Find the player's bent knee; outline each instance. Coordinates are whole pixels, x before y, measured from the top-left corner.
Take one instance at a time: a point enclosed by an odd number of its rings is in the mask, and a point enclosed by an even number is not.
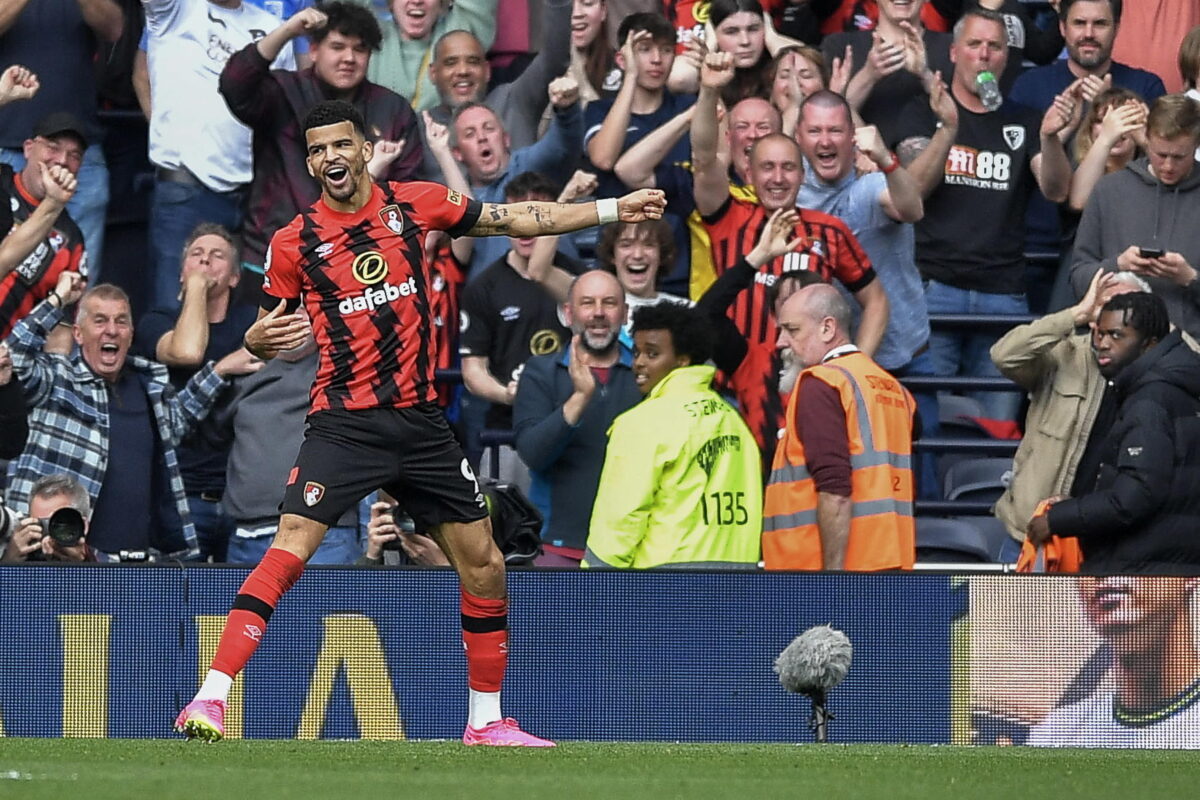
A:
[[[272,547],[287,551],[307,562],[317,550],[328,528],[323,523],[293,514],[284,514],[280,520],[279,528],[272,543]]]

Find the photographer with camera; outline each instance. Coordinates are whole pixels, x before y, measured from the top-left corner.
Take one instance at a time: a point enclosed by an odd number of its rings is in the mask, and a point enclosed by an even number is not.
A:
[[[95,560],[85,540],[91,511],[89,496],[81,484],[69,476],[60,474],[43,477],[36,481],[31,489],[29,513],[27,517],[16,519],[8,509],[3,511],[15,524],[0,562],[15,563],[35,561],[60,562],[79,562]]]
[[[365,552],[355,565],[366,566],[409,564],[419,566],[449,566],[450,562],[434,539],[416,531],[413,519],[396,504],[379,500],[371,505],[369,521],[367,527],[367,542]]]

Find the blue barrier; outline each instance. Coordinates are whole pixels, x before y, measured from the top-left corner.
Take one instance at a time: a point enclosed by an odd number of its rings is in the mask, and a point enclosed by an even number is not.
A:
[[[512,599],[509,677],[505,685],[505,708],[542,735],[570,740],[809,741],[807,700],[783,692],[772,670],[773,659],[794,636],[813,625],[829,623],[847,632],[856,650],[847,682],[832,695],[832,740],[842,742],[950,742],[951,738],[951,630],[967,609],[964,587],[947,575],[807,575],[679,572],[625,573],[517,571],[509,576]],[[168,737],[173,716],[193,692],[212,653],[229,603],[248,571],[230,566],[0,567],[0,731],[9,736]],[[453,738],[461,735],[465,717],[465,666],[460,639],[457,578],[442,570],[311,568],[283,601],[254,660],[235,686],[228,723],[231,736],[279,738]]]

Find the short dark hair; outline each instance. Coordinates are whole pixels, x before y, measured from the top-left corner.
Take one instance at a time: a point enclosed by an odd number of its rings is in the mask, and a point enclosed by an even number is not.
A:
[[[527,171],[517,175],[507,182],[504,187],[504,195],[506,202],[514,202],[533,199],[547,199],[552,201],[556,199],[560,190],[553,180],[541,173],[533,171]]]
[[[705,364],[712,356],[713,345],[711,329],[706,320],[700,313],[685,305],[668,301],[641,306],[633,311],[632,332],[655,330],[665,330],[670,333],[675,354],[687,356],[692,365]]]
[[[304,132],[314,128],[323,127],[346,121],[351,122],[356,131],[365,138],[365,124],[362,114],[349,102],[342,100],[328,100],[319,103],[311,108],[304,120]]]
[[[479,39],[473,32],[462,28],[456,28],[445,33],[438,37],[434,45],[432,52],[432,58],[435,63],[439,60],[443,45],[449,37],[456,35],[465,35],[470,37],[480,44],[486,55],[486,51]]]
[[[1120,24],[1123,8],[1123,0],[1061,0],[1059,11],[1059,17],[1062,22],[1067,20],[1070,8],[1078,2],[1107,2],[1112,12],[1114,24]]]
[[[622,46],[631,32],[646,31],[650,33],[653,40],[658,43],[668,43],[674,46],[677,37],[675,29],[663,14],[650,12],[636,12],[625,17],[620,23],[617,33],[618,46]]]
[[[609,272],[614,272],[614,258],[615,244],[627,227],[633,227],[635,235],[640,237],[644,233],[657,247],[660,259],[658,277],[660,282],[673,267],[676,253],[674,234],[670,223],[660,218],[631,223],[619,222],[607,224],[602,230],[596,248],[596,253],[599,266]]]
[[[1157,295],[1146,292],[1128,292],[1114,297],[1103,307],[1102,312],[1123,312],[1123,323],[1137,331],[1142,337],[1144,341],[1152,339],[1160,341],[1170,333],[1170,322],[1165,302]]]
[[[309,34],[310,41],[314,44],[319,44],[333,31],[345,36],[358,38],[373,52],[381,50],[382,32],[375,14],[368,8],[357,3],[342,0],[317,3],[316,8],[327,15],[326,25]]]

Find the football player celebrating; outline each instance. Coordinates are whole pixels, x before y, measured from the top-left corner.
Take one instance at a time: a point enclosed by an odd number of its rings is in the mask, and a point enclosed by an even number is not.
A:
[[[422,531],[430,531],[460,576],[462,621],[470,697],[464,744],[553,747],[552,742],[528,734],[500,712],[500,690],[507,659],[507,603],[504,560],[493,541],[487,510],[477,482],[435,401],[435,337],[428,293],[431,274],[423,250],[426,233],[438,229],[454,236],[528,236],[561,234],[592,225],[660,218],[666,205],[661,191],[641,190],[620,198],[582,204],[539,202],[484,205],[440,184],[421,182],[374,184],[366,168],[373,152],[360,115],[348,102],[328,101],[315,106],[305,120],[308,171],[322,186],[321,198],[273,236],[265,266],[264,292],[270,297],[244,338],[247,349],[265,360],[303,343],[311,325],[294,310],[303,300],[320,352],[305,438],[286,487],[278,532],[270,549],[243,584],[235,598],[210,669],[194,700],[179,715],[174,726],[188,737],[214,741],[223,738],[225,702],[233,680],[252,655],[281,596],[296,582],[327,530],[347,508],[378,487],[401,502]]]

